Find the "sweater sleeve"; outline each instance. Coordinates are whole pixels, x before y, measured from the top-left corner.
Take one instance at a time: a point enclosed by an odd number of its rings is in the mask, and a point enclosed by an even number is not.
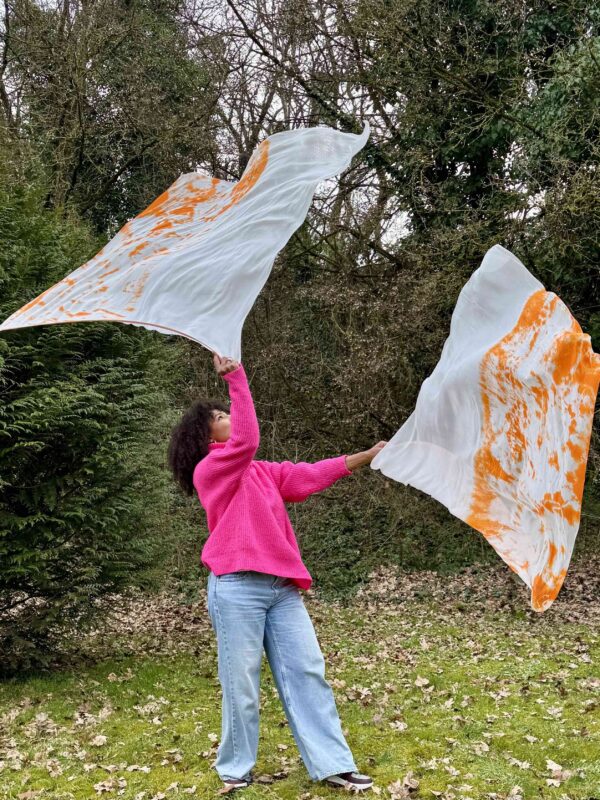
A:
[[[277,485],[283,500],[287,502],[301,502],[309,496],[330,486],[342,477],[353,473],[347,467],[345,461],[346,456],[342,455],[312,463],[302,462],[268,462],[272,477]]]
[[[252,461],[260,443],[260,432],[252,397],[243,364],[236,369],[223,375],[223,379],[227,382],[230,396],[230,436],[223,448],[213,450],[200,464],[207,467],[200,473],[206,475],[212,485],[219,481],[233,488]]]

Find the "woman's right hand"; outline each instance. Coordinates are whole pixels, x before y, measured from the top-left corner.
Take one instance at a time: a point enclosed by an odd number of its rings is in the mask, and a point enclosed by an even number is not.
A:
[[[221,358],[217,353],[213,353],[213,357],[214,365],[218,375],[222,376],[227,373],[232,372],[240,366],[240,363],[232,358],[226,357]]]

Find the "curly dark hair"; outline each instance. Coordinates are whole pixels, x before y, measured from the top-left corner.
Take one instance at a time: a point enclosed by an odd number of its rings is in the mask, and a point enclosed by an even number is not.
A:
[[[179,423],[173,428],[167,453],[168,465],[176,481],[187,496],[193,496],[195,492],[193,481],[193,473],[196,466],[209,452],[210,427],[211,414],[213,410],[229,412],[229,407],[222,401],[215,399],[202,399],[194,402],[184,414]]]

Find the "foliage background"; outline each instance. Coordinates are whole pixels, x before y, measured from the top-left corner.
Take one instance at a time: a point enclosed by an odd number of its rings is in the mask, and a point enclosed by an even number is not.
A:
[[[245,325],[243,350],[261,425],[259,458],[312,460],[362,449],[391,436],[412,411],[420,385],[437,364],[458,294],[488,248],[497,242],[512,250],[541,281],[564,300],[600,350],[599,220],[600,10],[595,3],[456,0],[195,0],[60,2],[11,1],[2,16],[0,80],[0,310],[4,318],[88,258],[185,170],[202,169],[223,179],[238,180],[257,142],[277,130],[322,123],[357,132],[368,118],[372,139],[344,174],[321,185],[305,223],[286,246]],[[193,398],[225,393],[206,352],[184,340],[128,326],[91,323],[7,332],[0,338],[0,482],[0,641],[12,655],[5,667],[49,662],[64,619],[94,620],[94,597],[134,584],[152,588],[173,581],[192,598],[206,575],[198,560],[207,532],[202,508],[178,494],[165,468],[169,430]],[[353,592],[373,566],[391,564],[449,572],[474,561],[497,558],[482,538],[423,494],[366,469],[290,511],[306,564],[325,594]],[[576,559],[597,548],[600,513],[598,424],[594,426]]]

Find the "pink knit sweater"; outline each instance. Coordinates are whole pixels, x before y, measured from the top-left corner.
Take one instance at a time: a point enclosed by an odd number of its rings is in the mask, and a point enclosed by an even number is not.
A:
[[[193,481],[201,503],[205,510],[210,533],[201,553],[201,563],[217,575],[240,570],[252,570],[290,578],[302,589],[310,588],[312,578],[302,561],[295,534],[284,502],[301,502],[310,495],[326,488],[343,476],[353,474],[346,466],[344,455],[312,463],[274,462],[254,460],[260,439],[258,422],[244,368],[241,364],[236,370],[222,375],[229,385],[231,425],[229,441],[209,444],[209,454],[198,463],[194,471]]]

